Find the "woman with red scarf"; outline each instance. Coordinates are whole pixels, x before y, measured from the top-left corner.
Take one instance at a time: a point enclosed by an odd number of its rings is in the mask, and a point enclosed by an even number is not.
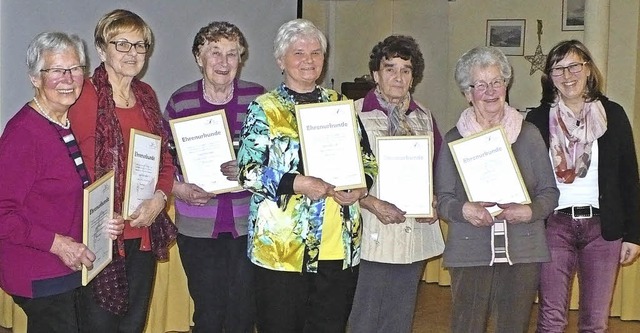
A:
[[[168,219],[165,212],[166,194],[171,193],[173,181],[174,168],[167,147],[167,136],[163,129],[158,101],[152,88],[136,78],[143,68],[153,43],[153,37],[149,26],[136,14],[126,10],[117,9],[103,16],[95,28],[95,46],[102,62],[95,70],[92,78],[85,81],[83,92],[68,114],[90,174],[94,179],[111,170],[115,170],[116,184],[115,194],[116,212],[122,211],[130,130],[133,128],[162,137],[160,170],[154,195],[140,204],[126,222],[123,236],[116,243],[113,262],[85,288],[82,297],[83,306],[82,323],[84,332],[143,332],[155,273],[156,259],[166,259],[169,245],[177,235],[175,227]]]

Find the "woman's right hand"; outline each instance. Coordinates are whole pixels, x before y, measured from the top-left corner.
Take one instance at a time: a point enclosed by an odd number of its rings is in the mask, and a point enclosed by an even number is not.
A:
[[[485,207],[490,207],[496,205],[496,203],[490,202],[465,202],[462,209],[463,217],[470,223],[477,227],[483,227],[490,226],[494,224],[493,218],[489,212]]]
[[[212,198],[216,195],[207,192],[197,185],[189,183],[185,183],[177,181],[174,182],[172,193],[177,198],[185,202],[190,205],[198,206],[202,206],[208,202]]]
[[[301,194],[306,196],[313,200],[318,200],[326,198],[330,194],[334,187],[334,186],[322,180],[322,179],[310,176],[296,175],[293,185],[294,192],[297,194]]]
[[[85,244],[76,242],[72,237],[55,234],[55,238],[51,247],[50,252],[58,256],[66,266],[75,271],[80,271],[83,265],[89,269],[93,268],[93,261],[96,259],[94,254]]]
[[[380,199],[372,195],[370,195],[360,200],[361,206],[366,209],[372,213],[384,224],[397,224],[405,222],[406,219],[405,214],[407,212],[403,211],[393,204],[386,201]]]

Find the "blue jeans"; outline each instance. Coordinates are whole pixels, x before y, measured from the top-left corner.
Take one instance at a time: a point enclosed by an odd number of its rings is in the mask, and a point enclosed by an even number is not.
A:
[[[551,333],[556,332],[564,332],[567,325],[567,315],[569,303],[570,291],[574,275],[577,271],[579,284],[579,319],[578,326],[579,332],[606,332],[610,310],[610,305],[619,264],[619,260],[622,240],[606,241],[601,235],[600,217],[573,220],[571,216],[554,213],[548,218],[546,232],[547,239],[552,258],[551,262],[542,264],[539,294],[539,311],[537,332]]]

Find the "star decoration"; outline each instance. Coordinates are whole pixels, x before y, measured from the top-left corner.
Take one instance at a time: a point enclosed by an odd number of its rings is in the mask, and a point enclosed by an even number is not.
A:
[[[525,59],[531,63],[530,75],[534,74],[536,70],[540,70],[543,73],[546,57],[545,53],[544,55],[540,44],[539,43],[537,47],[534,54],[525,56]]]

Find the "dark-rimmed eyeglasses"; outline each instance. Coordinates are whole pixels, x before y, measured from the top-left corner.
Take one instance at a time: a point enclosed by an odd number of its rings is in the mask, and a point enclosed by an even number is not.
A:
[[[114,45],[116,50],[116,51],[124,53],[126,53],[130,51],[133,46],[138,54],[145,54],[148,50],[150,45],[147,43],[143,42],[133,43],[126,41],[110,41],[109,43]]]
[[[60,79],[66,76],[67,73],[74,77],[79,77],[84,75],[86,66],[78,65],[79,66],[74,66],[70,68],[64,69],[66,68],[55,68],[41,69],[40,72],[46,73],[52,79]]]
[[[570,65],[566,66],[560,66],[551,68],[549,74],[552,76],[560,76],[564,75],[565,70],[567,70],[571,73],[575,74],[580,72],[583,70],[584,66],[589,61],[584,61],[586,62],[568,64]]]
[[[496,79],[489,83],[488,83],[484,81],[477,81],[470,85],[469,86],[469,87],[474,88],[475,91],[479,93],[483,93],[491,87],[491,88],[495,89],[499,89],[505,86],[506,80],[503,78],[499,78],[501,79]]]

